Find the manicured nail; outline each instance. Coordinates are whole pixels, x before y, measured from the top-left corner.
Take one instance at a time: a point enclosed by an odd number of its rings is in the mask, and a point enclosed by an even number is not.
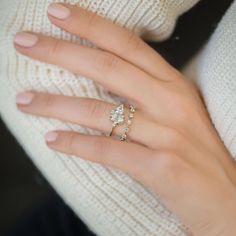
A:
[[[21,33],[17,33],[14,39],[14,42],[18,45],[24,47],[32,47],[37,43],[38,39],[37,35],[25,32],[19,32]]]
[[[56,132],[48,132],[47,134],[46,132],[45,139],[47,142],[52,142],[56,141],[57,137],[58,137],[58,133]]]
[[[64,20],[69,17],[71,13],[69,9],[62,5],[62,4],[53,3],[49,5],[48,9],[48,13],[54,17],[55,17],[59,19]]]
[[[22,105],[27,105],[31,103],[33,99],[34,95],[35,94],[27,92],[25,93],[21,93],[16,96],[16,103]]]

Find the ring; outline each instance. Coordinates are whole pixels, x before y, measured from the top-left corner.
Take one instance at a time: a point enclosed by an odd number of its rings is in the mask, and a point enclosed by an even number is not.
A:
[[[126,141],[127,139],[127,135],[130,129],[130,127],[132,123],[135,111],[136,111],[135,107],[132,105],[130,105],[129,108],[129,112],[128,119],[126,123],[124,130],[123,128],[123,133],[121,134],[120,139],[122,141]]]
[[[111,111],[110,116],[110,120],[112,123],[112,129],[109,135],[110,136],[112,136],[112,134],[114,130],[114,128],[118,125],[119,125],[123,124],[125,120],[124,111],[124,104],[120,104],[120,105],[116,107],[116,108]]]

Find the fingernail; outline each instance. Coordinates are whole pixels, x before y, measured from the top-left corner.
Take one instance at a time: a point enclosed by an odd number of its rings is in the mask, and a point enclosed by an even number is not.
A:
[[[18,45],[24,47],[32,47],[37,43],[38,39],[38,37],[34,34],[29,33],[25,32],[19,32],[21,33],[17,33],[14,39],[14,42]]]
[[[31,103],[33,99],[34,95],[35,94],[27,92],[25,93],[21,93],[16,96],[16,103],[22,105],[27,105]]]
[[[59,19],[64,20],[69,17],[71,13],[69,9],[62,5],[62,4],[53,3],[49,5],[48,9],[48,13],[54,17],[55,17]]]
[[[47,142],[52,142],[56,141],[57,137],[58,137],[58,133],[56,132],[48,132],[47,134],[46,132],[45,139]]]

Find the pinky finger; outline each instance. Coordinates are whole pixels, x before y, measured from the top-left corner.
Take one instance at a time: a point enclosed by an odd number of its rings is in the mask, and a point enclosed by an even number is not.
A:
[[[140,179],[140,176],[147,178],[149,176],[143,176],[143,172],[148,175],[147,167],[153,154],[151,150],[145,147],[135,143],[129,142],[124,142],[110,138],[105,136],[87,135],[73,132],[61,131],[57,131],[55,132],[50,132],[46,134],[45,138],[48,146],[53,149],[57,151],[71,155],[77,156],[83,159],[98,163],[104,165],[118,169],[125,172],[142,181],[144,181]]]

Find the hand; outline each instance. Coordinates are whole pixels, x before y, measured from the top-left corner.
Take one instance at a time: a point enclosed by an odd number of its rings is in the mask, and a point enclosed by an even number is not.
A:
[[[51,22],[61,28],[71,33],[87,39],[95,43],[100,49],[88,48],[84,46],[44,36],[40,34],[25,32],[17,34],[15,41],[15,47],[17,51],[29,57],[62,67],[92,79],[114,93],[127,99],[127,103],[135,104],[137,109],[129,134],[130,142],[124,142],[105,136],[93,136],[71,132],[58,131],[50,132],[45,136],[48,146],[53,149],[65,153],[75,155],[81,158],[122,170],[138,180],[157,193],[169,209],[173,211],[189,228],[196,235],[206,236],[227,235],[236,235],[236,228],[234,221],[236,214],[236,169],[235,164],[220,139],[210,120],[209,116],[201,98],[195,86],[185,79],[183,75],[166,62],[163,58],[133,33],[95,14],[72,5],[55,3],[49,6],[48,15]],[[22,112],[64,120],[105,132],[111,132],[111,123],[109,119],[110,111],[117,105],[89,98],[67,97],[30,91],[17,95],[17,101],[18,107]],[[119,125],[115,130],[115,134],[119,134],[121,130]]]

